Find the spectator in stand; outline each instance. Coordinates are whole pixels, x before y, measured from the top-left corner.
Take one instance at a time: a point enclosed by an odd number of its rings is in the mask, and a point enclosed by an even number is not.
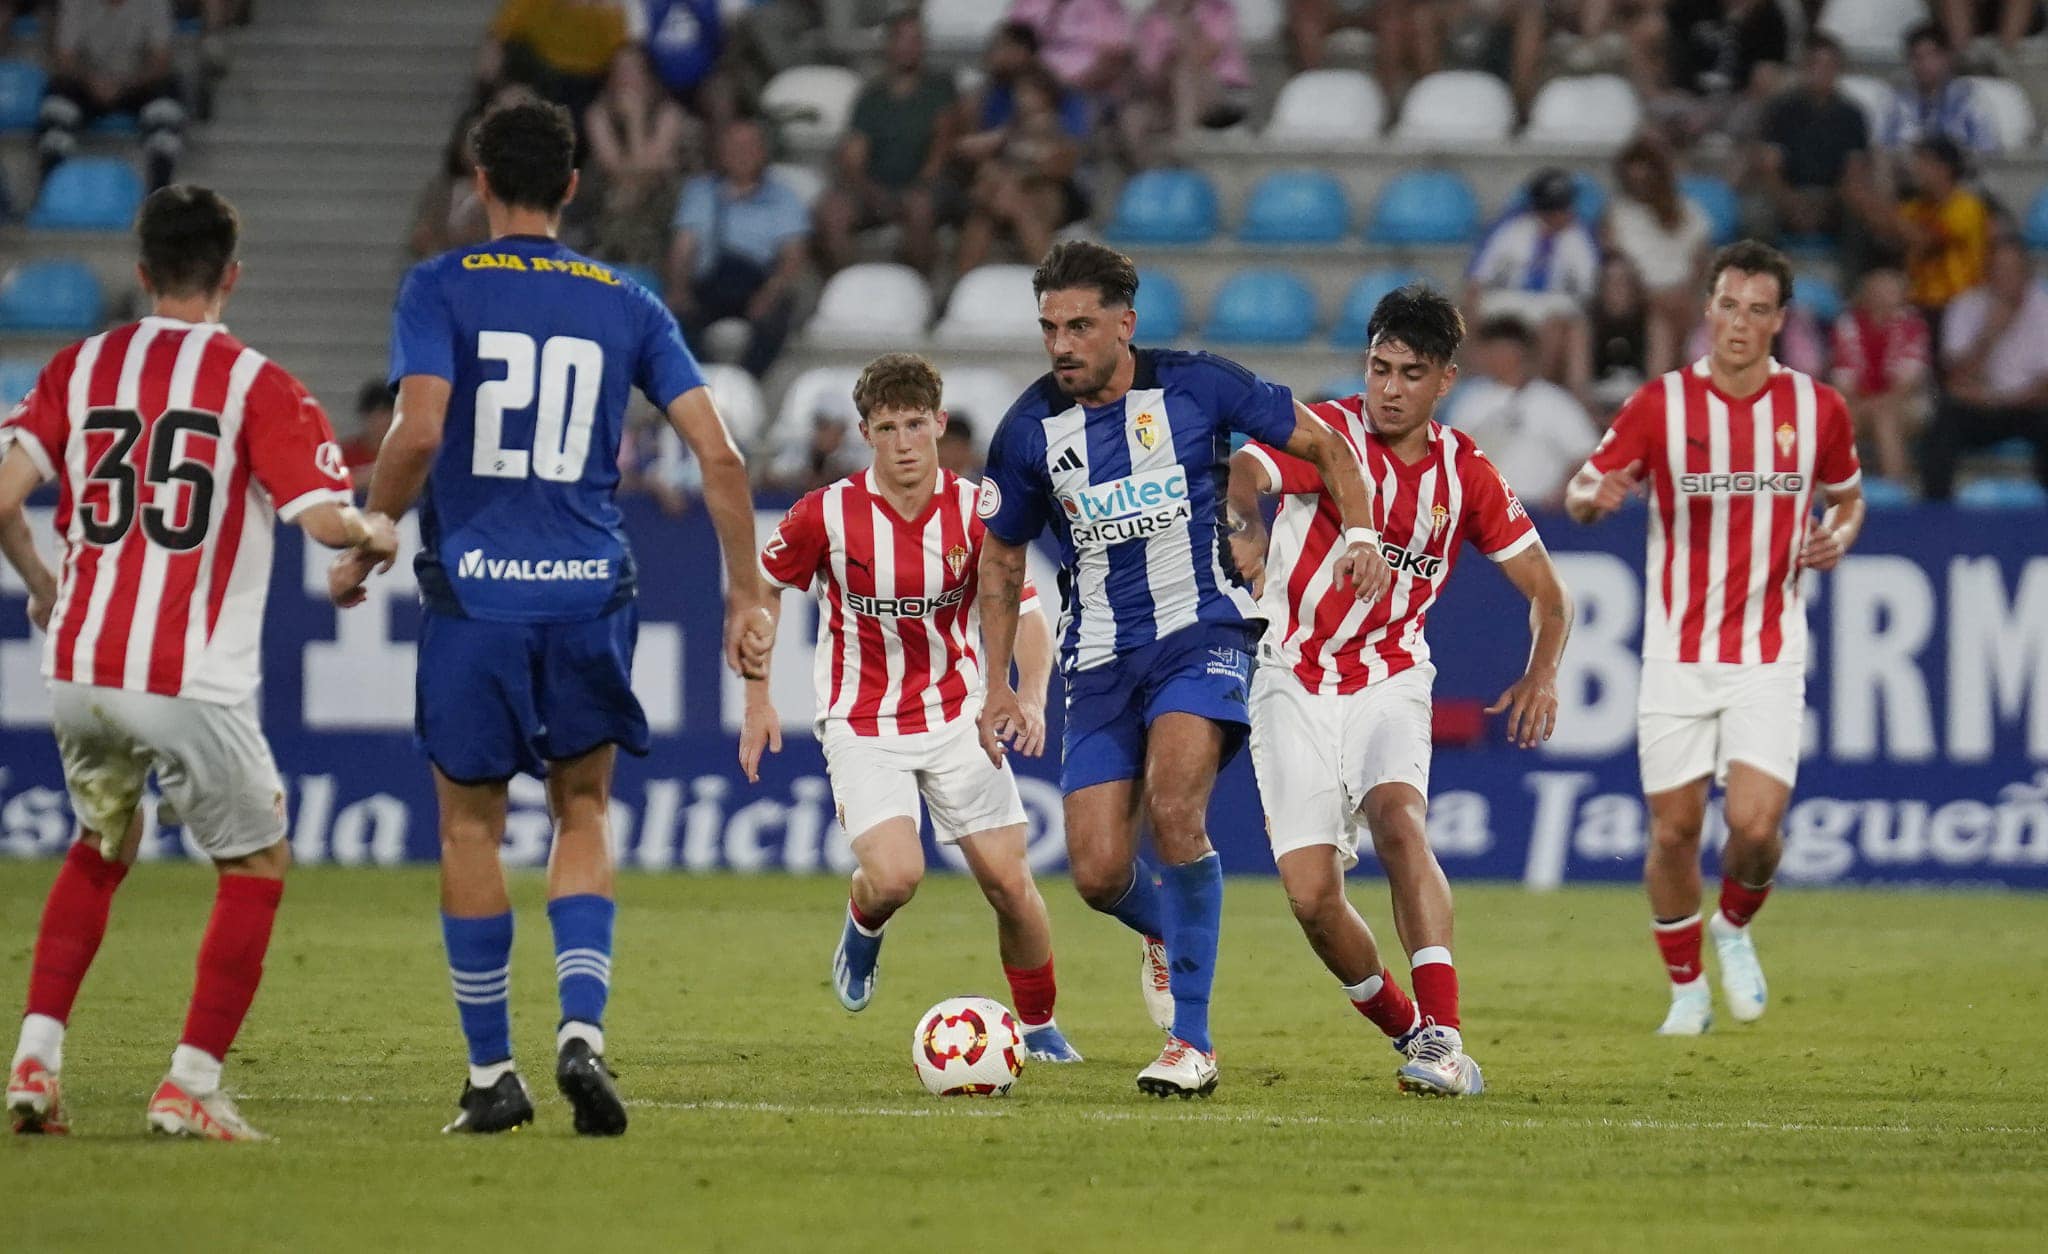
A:
[[[946,426],[938,439],[938,460],[941,468],[969,479],[979,479],[983,471],[983,462],[975,443],[975,428],[973,422],[967,415],[948,411]]]
[[[1240,123],[1248,114],[1253,80],[1232,0],[1158,0],[1138,23],[1136,41],[1137,88],[1121,113],[1127,151],[1135,157],[1168,150],[1197,128],[1224,129]]]
[[[1632,26],[1632,64],[1636,69],[1638,90],[1653,109],[1687,143],[1713,130],[1743,137],[1754,133],[1764,103],[1779,89],[1792,48],[1792,29],[1776,0],[1666,0],[1661,12],[1649,11]]]
[[[1645,133],[1625,147],[1615,160],[1616,194],[1607,211],[1603,230],[1608,247],[1631,263],[1647,293],[1654,331],[1649,373],[1661,373],[1678,363],[1669,355],[1681,344],[1700,313],[1712,228],[1704,212],[1680,191],[1673,155],[1663,141]]]
[[[1541,375],[1578,392],[1585,391],[1591,364],[1585,308],[1593,297],[1597,279],[1598,251],[1593,239],[1575,214],[1576,188],[1569,174],[1559,168],[1539,170],[1527,187],[1526,208],[1500,219],[1480,244],[1466,276],[1465,308],[1484,318],[1507,313],[1534,327]]]
[[[345,463],[353,479],[356,492],[367,491],[370,470],[394,420],[396,393],[382,376],[365,382],[358,391],[355,407],[357,426],[355,434],[340,443]]]
[[[1553,508],[1561,503],[1565,486],[1584,460],[1585,450],[1597,442],[1601,433],[1575,396],[1537,374],[1534,359],[1535,339],[1526,323],[1513,316],[1493,316],[1481,322],[1468,355],[1474,376],[1464,387],[1454,413],[1455,427],[1471,437],[1525,503]]]
[[[902,229],[901,260],[924,274],[931,271],[936,254],[936,231],[942,217],[954,218],[960,191],[943,176],[960,123],[951,75],[926,67],[922,24],[915,10],[897,12],[888,22],[885,39],[886,68],[868,83],[854,104],[848,132],[835,155],[835,182],[819,199],[815,208],[820,256],[829,274],[853,261],[856,232],[893,223]]]
[[[1838,234],[1846,223],[1845,209],[1869,179],[1869,132],[1865,112],[1838,89],[1845,56],[1840,44],[1826,33],[1812,32],[1806,40],[1803,81],[1774,99],[1765,112],[1761,137],[1752,165],[1755,183],[1766,203],[1769,233]]]
[[[682,173],[689,163],[685,146],[693,146],[693,124],[680,106],[662,92],[645,51],[637,45],[627,45],[616,52],[603,95],[587,110],[583,123],[587,146],[579,197],[598,206],[591,251],[607,260],[637,266],[657,265],[668,244],[668,227]]]
[[[1103,102],[1120,100],[1130,66],[1133,38],[1133,23],[1121,0],[1013,0],[1007,20],[1032,26],[1038,37],[1041,59],[1061,83]]]
[[[1832,381],[1845,397],[1858,437],[1874,450],[1877,473],[1896,482],[1910,482],[1912,469],[1907,450],[1907,432],[1925,419],[1930,345],[1927,324],[1908,302],[1904,276],[1895,270],[1877,269],[1864,275],[1852,307],[1839,316],[1832,331]]]
[[[470,129],[483,113],[505,104],[534,98],[534,92],[522,85],[507,83],[457,121],[444,148],[440,168],[423,188],[415,204],[413,225],[409,233],[409,245],[414,259],[423,259],[448,250],[481,242],[490,237],[487,222],[475,185],[475,162],[469,147]]]
[[[57,9],[50,78],[39,110],[37,147],[43,178],[76,152],[79,132],[100,118],[112,114],[133,114],[140,128],[150,190],[168,185],[182,150],[186,115],[171,62],[172,21],[169,0],[62,0]]]
[[[1627,258],[1610,253],[1602,259],[1598,289],[1589,318],[1591,357],[1589,401],[1600,413],[1616,411],[1645,380],[1674,366],[1678,342],[1670,338],[1668,326],[1654,318],[1640,276]]]
[[[1940,15],[1943,29],[1951,47],[1960,53],[1967,52],[1980,36],[1992,43],[1991,67],[1996,73],[2009,76],[2020,39],[2041,33],[2044,27],[2044,14],[2041,0],[1934,0],[1933,6]]]
[[[756,377],[764,376],[786,342],[794,314],[794,285],[804,272],[811,218],[798,194],[767,173],[767,139],[760,122],[736,118],[717,139],[717,172],[692,179],[684,188],[674,219],[675,234],[668,261],[668,301],[698,357],[705,356],[704,332],[716,321],[736,317],[750,324],[750,341],[739,364]]]
[[[478,79],[488,89],[507,82],[526,84],[542,97],[565,106],[579,119],[603,88],[614,55],[638,33],[641,13],[623,0],[502,0],[479,56]]]
[[[1876,140],[1878,148],[1897,155],[1926,139],[1945,138],[1965,152],[1994,152],[2000,147],[1996,126],[1970,83],[1955,76],[1953,51],[1946,35],[1933,23],[1915,26],[1905,37],[1904,48],[1911,83],[1897,89],[1880,125]]]
[[[1325,59],[1325,43],[1332,34],[1345,29],[1370,30],[1374,38],[1374,75],[1391,102],[1397,102],[1415,81],[1440,67],[1447,40],[1446,11],[1452,7],[1427,0],[1289,0],[1287,11],[1287,38],[1296,70],[1321,69]]]
[[[1987,282],[1960,295],[1951,306],[1941,334],[1944,371],[1941,396],[1928,429],[1923,451],[1923,490],[1928,499],[1945,500],[1952,496],[1959,453],[2016,438],[2032,443],[2035,478],[2048,487],[2048,293],[2033,274],[2023,243],[2004,236],[1992,248]]]
[[[1075,179],[1081,147],[1065,127],[1059,110],[1060,86],[1047,71],[1034,66],[1013,84],[1014,106],[1010,119],[1000,131],[1000,146],[977,168],[970,194],[970,209],[959,234],[956,268],[963,273],[983,263],[998,237],[1012,239],[1025,259],[1035,261],[1050,248],[1055,230],[1086,217],[1089,203]]]
[[[1024,23],[1006,22],[995,30],[983,58],[984,80],[977,94],[966,102],[964,134],[953,146],[953,155],[972,164],[989,158],[1001,147],[1004,129],[1014,112],[1016,83],[1030,71],[1045,69],[1038,56],[1038,38],[1034,28]],[[1076,140],[1085,140],[1091,128],[1091,109],[1085,95],[1061,85],[1058,110],[1063,128]]]
[[[737,113],[733,83],[721,69],[721,57],[728,41],[720,0],[627,0],[640,6],[646,49],[654,75],[668,95],[706,121],[715,132]]]
[[[1983,282],[1991,231],[1991,216],[1983,199],[1962,181],[1964,159],[1955,142],[1939,137],[1917,142],[1909,152],[1915,194],[1899,206],[1890,223],[1889,236],[1904,250],[1911,300],[1927,315],[1930,325],[1938,327],[1942,311],[1956,295]]]
[[[859,471],[871,464],[873,452],[856,434],[860,420],[849,391],[820,397],[807,429],[785,433],[783,445],[767,470],[768,486],[785,492],[804,493]]]

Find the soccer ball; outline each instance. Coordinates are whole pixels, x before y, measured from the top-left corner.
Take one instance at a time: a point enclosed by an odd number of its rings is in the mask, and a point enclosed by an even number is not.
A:
[[[1025,1056],[1020,1026],[1011,1012],[995,1000],[966,996],[946,999],[921,1016],[914,1034],[911,1053],[916,1072],[927,1090],[937,1096],[1000,1096],[1008,1093],[1021,1073]]]

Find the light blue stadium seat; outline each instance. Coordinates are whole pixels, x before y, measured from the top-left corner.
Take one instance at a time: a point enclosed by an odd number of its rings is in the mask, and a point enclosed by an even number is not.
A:
[[[624,265],[615,265],[610,267],[616,275],[634,280],[658,298],[662,297],[665,287],[665,282],[660,272],[653,267]]]
[[[1240,241],[1250,243],[1327,244],[1340,241],[1349,229],[1350,211],[1344,189],[1337,179],[1321,169],[1272,172],[1255,185],[1248,196],[1245,217],[1237,235]]]
[[[2024,240],[2031,249],[2048,249],[2048,186],[2044,186],[2034,199],[2026,215],[2023,230]]]
[[[1212,238],[1218,230],[1219,216],[1216,191],[1206,176],[1196,170],[1156,169],[1139,173],[1124,185],[1114,218],[1105,234],[1112,243],[1146,245],[1201,244]]]
[[[1727,181],[1715,175],[1699,173],[1686,173],[1679,176],[1681,194],[1696,203],[1707,217],[1711,226],[1713,244],[1720,247],[1737,239],[1740,227],[1740,207],[1737,193]]]
[[[1794,300],[1808,309],[1824,333],[1844,310],[1843,297],[1833,282],[1824,275],[1811,272],[1795,273],[1793,289]]]
[[[100,319],[102,303],[101,287],[91,268],[80,260],[54,259],[26,263],[9,272],[0,282],[0,330],[82,332],[95,329]]]
[[[1289,271],[1278,269],[1251,269],[1232,276],[1217,293],[1204,334],[1214,342],[1236,344],[1287,345],[1303,342],[1313,333],[1316,321],[1316,298],[1307,283]]]
[[[1362,349],[1367,341],[1367,330],[1373,310],[1384,296],[1407,283],[1426,280],[1426,276],[1414,270],[1390,267],[1371,271],[1359,278],[1347,293],[1329,338],[1333,348]]]
[[[0,60],[0,132],[33,130],[39,114],[41,100],[47,81],[44,71],[32,62],[17,60]]]
[[[2031,441],[2023,437],[2015,437],[1991,445],[1985,451],[1989,456],[2021,463],[2029,463],[2032,456],[2033,446]]]
[[[2048,490],[2031,479],[2009,478],[1978,479],[1964,485],[1955,493],[1955,502],[1960,508],[1978,510],[2025,510],[2048,509]]]
[[[88,129],[91,133],[103,135],[128,136],[139,134],[140,128],[138,117],[131,113],[108,113],[102,115],[94,121]]]
[[[1895,480],[1872,474],[1866,474],[1861,482],[1862,493],[1869,508],[1873,510],[1883,510],[1907,508],[1914,504],[1915,498],[1910,489]]]
[[[1168,344],[1178,339],[1186,330],[1185,300],[1180,284],[1169,274],[1154,270],[1144,270],[1139,272],[1139,284],[1134,305],[1137,316],[1136,340],[1148,345]]]
[[[1823,232],[1784,234],[1777,243],[1780,249],[1795,258],[1821,260],[1832,256],[1837,251],[1837,241]]]
[[[1595,176],[1582,169],[1570,172],[1575,188],[1574,208],[1577,217],[1590,230],[1595,230],[1605,211],[1609,197],[1607,189]],[[1503,209],[1503,215],[1526,210],[1528,190],[1525,184],[1518,187]]]
[[[1465,244],[1477,236],[1481,213],[1475,193],[1462,177],[1449,170],[1415,170],[1396,177],[1382,191],[1365,234],[1368,242],[1387,245]]]
[[[45,182],[29,217],[30,227],[70,230],[129,230],[143,198],[142,180],[127,160],[108,157],[76,157],[62,163]]]
[[[10,358],[0,360],[0,412],[7,411],[24,397],[33,387],[41,369],[39,362],[28,359]]]
[[[1353,370],[1349,372],[1330,376],[1319,383],[1313,395],[1317,398],[1341,399],[1357,395],[1364,391],[1365,381],[1362,371]]]

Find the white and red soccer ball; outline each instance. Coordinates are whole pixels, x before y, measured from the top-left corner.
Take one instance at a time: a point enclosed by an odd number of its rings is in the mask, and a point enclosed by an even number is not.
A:
[[[1001,1096],[1007,1094],[1021,1074],[1026,1053],[1019,1024],[1011,1011],[993,1000],[963,995],[943,1001],[921,1016],[913,1037],[911,1055],[918,1076],[928,1091],[937,1096]]]

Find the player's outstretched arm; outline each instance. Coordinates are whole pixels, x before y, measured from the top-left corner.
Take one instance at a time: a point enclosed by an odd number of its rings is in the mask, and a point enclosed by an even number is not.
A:
[[[978,567],[978,600],[986,668],[987,688],[978,728],[981,744],[993,764],[1001,765],[1005,743],[1024,729],[1019,697],[1009,678],[1019,625],[1021,596],[1026,572],[1025,546],[1008,544],[989,531],[983,537]]]
[[[1337,565],[1338,578],[1350,578],[1360,601],[1375,602],[1386,592],[1392,575],[1380,550],[1380,541],[1372,523],[1371,496],[1356,455],[1347,441],[1338,432],[1306,406],[1295,401],[1296,427],[1286,446],[1286,451],[1315,465],[1325,487],[1339,508],[1346,548]]]
[[[780,753],[782,746],[780,717],[773,704],[766,677],[746,680],[743,726],[738,749],[739,762],[749,783],[758,783],[758,769],[764,752]],[[768,619],[769,647],[772,651],[774,635],[779,624],[779,597],[771,597],[764,611]]]
[[[1590,465],[1583,466],[1568,483],[1564,499],[1565,512],[1575,521],[1584,524],[1597,521],[1616,511],[1636,490],[1642,479],[1644,468],[1642,462],[1633,462],[1628,465],[1601,474]]]
[[[1574,603],[1545,547],[1538,541],[1499,564],[1502,571],[1530,603],[1531,650],[1525,672],[1486,712],[1508,712],[1508,740],[1527,749],[1549,739],[1554,731],[1557,707],[1556,675],[1575,615]]]
[[[1043,751],[1045,740],[1045,704],[1054,655],[1053,631],[1042,609],[1037,608],[1028,613],[1020,613],[1015,638],[1015,655],[1018,678],[1016,688],[1024,727],[1015,743],[1018,751],[1029,757],[1038,757]]]
[[[1866,504],[1858,483],[1843,488],[1825,490],[1827,508],[1821,520],[1811,531],[1800,555],[1800,564],[1805,568],[1823,571],[1831,570],[1855,543],[1866,517]]]
[[[23,580],[29,592],[28,611],[30,619],[38,630],[46,630],[58,590],[54,575],[43,562],[36,548],[23,508],[27,498],[41,482],[41,472],[28,452],[18,445],[11,445],[0,465],[0,552]]]
[[[755,522],[745,460],[736,447],[705,386],[694,387],[675,398],[668,407],[667,420],[692,451],[702,470],[704,501],[721,545],[727,582],[725,649],[726,664],[735,672],[751,679],[765,679],[774,635],[774,619],[768,607],[769,595],[757,563]]]
[[[1260,505],[1260,497],[1275,490],[1263,461],[1251,453],[1241,449],[1230,458],[1227,488],[1227,504],[1231,551],[1237,571],[1246,579],[1255,598],[1263,595],[1264,564],[1269,542]]]

